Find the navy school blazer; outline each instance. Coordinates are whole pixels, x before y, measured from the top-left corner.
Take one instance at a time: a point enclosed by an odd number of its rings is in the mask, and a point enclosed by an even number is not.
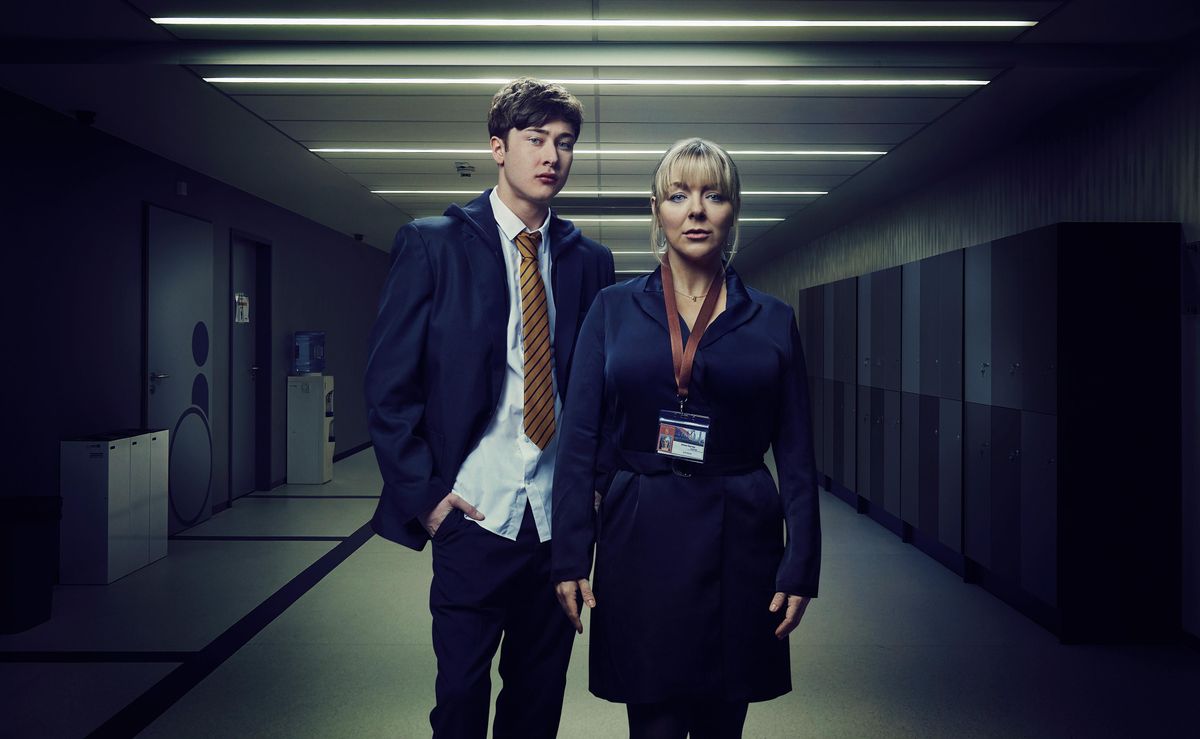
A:
[[[416,518],[446,497],[467,455],[477,445],[499,404],[507,357],[506,327],[510,308],[508,282],[499,234],[489,199],[490,189],[463,207],[451,205],[442,216],[416,220],[399,229],[394,242],[390,272],[382,292],[377,318],[371,333],[365,380],[368,428],[385,485],[371,525],[380,536],[420,551],[430,537]],[[597,292],[615,281],[612,252],[582,235],[572,223],[554,216],[549,226],[555,318],[554,339],[555,376],[560,397],[566,396],[575,339]]]

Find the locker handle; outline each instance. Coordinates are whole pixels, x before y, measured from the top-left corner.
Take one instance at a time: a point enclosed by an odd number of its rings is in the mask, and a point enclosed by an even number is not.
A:
[[[1015,374],[1015,371],[1019,369],[1021,365],[1019,362],[1015,362],[1010,366],[1009,373],[1010,375]]]
[[[981,377],[985,375],[987,368],[990,367],[990,363],[986,362],[982,362],[980,368]]]
[[[1020,451],[1021,450],[1017,449],[1008,455],[1008,461],[1011,462],[1016,460],[1020,455]]]

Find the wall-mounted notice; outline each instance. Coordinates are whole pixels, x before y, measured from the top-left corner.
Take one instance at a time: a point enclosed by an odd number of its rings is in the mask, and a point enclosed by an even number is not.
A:
[[[235,307],[235,323],[240,323],[242,324],[249,323],[250,319],[249,309],[250,311],[249,297],[243,293],[236,293],[234,297]]]

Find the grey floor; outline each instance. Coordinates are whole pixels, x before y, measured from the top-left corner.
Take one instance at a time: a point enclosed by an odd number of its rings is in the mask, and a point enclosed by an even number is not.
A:
[[[745,737],[1194,737],[1200,689],[1200,653],[1188,647],[1064,647],[1038,626],[827,494],[823,496],[824,560],[822,591],[791,641],[794,691],[781,699],[750,707]],[[374,508],[380,477],[370,450],[337,463],[333,482],[320,486],[286,486],[243,499],[186,535],[242,539],[170,541],[170,556],[111,585],[56,587],[53,619],[23,634],[0,637],[0,737],[77,737],[93,731],[203,650],[221,646],[221,635],[363,525]],[[157,716],[140,737],[427,737],[434,669],[428,607],[429,557],[372,537]],[[623,707],[594,699],[587,691],[587,633],[575,643],[560,737],[618,737],[626,734]],[[12,652],[26,652],[28,661],[14,662]]]

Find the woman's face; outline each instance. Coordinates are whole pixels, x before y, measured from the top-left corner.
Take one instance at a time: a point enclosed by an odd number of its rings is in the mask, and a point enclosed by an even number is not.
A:
[[[734,212],[732,202],[713,185],[696,182],[674,182],[665,192],[662,202],[654,203],[660,225],[670,249],[682,257],[698,262],[718,259],[734,221]]]

